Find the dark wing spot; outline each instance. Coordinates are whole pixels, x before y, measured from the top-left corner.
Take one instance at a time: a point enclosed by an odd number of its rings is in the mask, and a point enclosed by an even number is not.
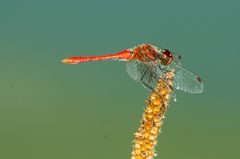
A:
[[[202,82],[202,79],[198,76],[195,78],[200,82]]]

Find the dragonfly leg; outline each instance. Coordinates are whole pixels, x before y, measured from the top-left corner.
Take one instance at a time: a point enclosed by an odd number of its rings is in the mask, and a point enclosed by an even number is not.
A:
[[[162,71],[169,72],[171,72],[167,70],[160,65],[157,67]]]
[[[156,92],[154,88],[145,81],[145,78],[146,80],[145,76],[149,75],[148,73],[150,73],[151,78],[152,77],[152,79],[150,78],[147,79],[149,80],[153,80],[157,82],[160,80],[161,80],[166,83],[171,90],[173,90],[173,87],[169,84],[168,83],[166,78],[164,76],[164,78],[160,76],[158,78],[157,74],[157,72],[156,74],[153,70],[152,72],[153,68],[152,66],[147,66],[147,68],[143,74],[140,80],[142,84],[154,92],[160,96],[160,94]],[[164,73],[172,72],[173,71],[169,71],[165,69],[160,66],[159,65],[159,69]]]
[[[147,74],[148,71],[151,75],[152,78],[153,76],[156,80],[157,81],[161,78],[157,78],[155,74],[154,76],[152,71],[151,73],[152,68],[153,67],[149,66],[148,67],[144,73],[141,78],[141,83],[145,86],[151,90],[159,96],[161,96],[157,91],[156,93],[155,89],[148,85],[144,80],[144,78]],[[164,81],[165,83],[165,80]]]
[[[147,87],[151,90],[155,92],[156,91],[143,80],[147,73],[148,72],[150,71],[150,67],[148,67],[142,76],[141,79],[140,79],[142,84]]]

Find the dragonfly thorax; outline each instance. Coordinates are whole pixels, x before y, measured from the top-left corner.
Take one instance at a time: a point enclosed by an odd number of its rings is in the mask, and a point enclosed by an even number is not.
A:
[[[134,55],[133,57],[138,60],[142,62],[152,62],[161,61],[159,62],[163,65],[169,65],[173,60],[173,56],[171,52],[169,50],[165,49],[161,49],[157,47],[150,44],[141,44],[131,50]]]
[[[131,50],[133,54],[133,58],[139,61],[144,62],[151,62],[160,60],[161,56],[159,53],[159,49],[156,47],[150,44],[145,44],[147,43],[139,45]]]

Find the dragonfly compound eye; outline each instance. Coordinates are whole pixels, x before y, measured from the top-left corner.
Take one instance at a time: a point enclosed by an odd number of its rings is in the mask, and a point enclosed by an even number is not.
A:
[[[166,65],[170,64],[173,60],[173,56],[171,52],[169,50],[165,49],[164,48],[161,58],[161,64]]]

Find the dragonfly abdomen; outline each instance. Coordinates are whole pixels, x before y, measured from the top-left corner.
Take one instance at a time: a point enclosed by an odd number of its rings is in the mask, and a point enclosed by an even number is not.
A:
[[[116,59],[126,61],[130,60],[132,58],[132,54],[131,54],[130,50],[126,50],[122,51],[118,53],[105,55],[97,56],[80,56],[67,58],[61,61],[64,63],[71,64],[75,64],[84,62],[95,61],[105,60],[112,59]]]

